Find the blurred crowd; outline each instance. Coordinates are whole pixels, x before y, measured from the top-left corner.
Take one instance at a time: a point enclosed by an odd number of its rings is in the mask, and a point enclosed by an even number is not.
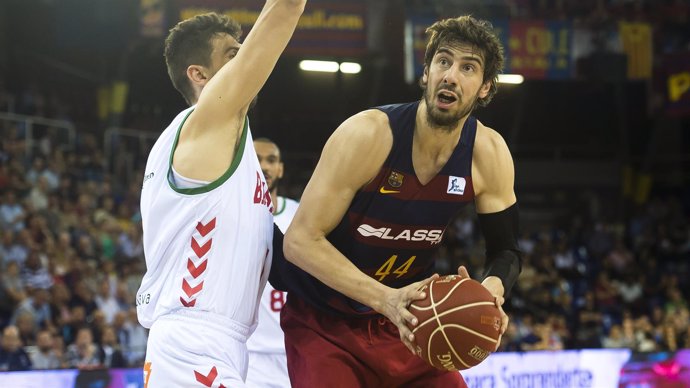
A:
[[[502,349],[509,351],[575,349],[586,348],[629,348],[639,352],[672,351],[690,347],[690,214],[676,196],[665,196],[649,201],[626,220],[616,219],[607,222],[572,214],[567,223],[542,225],[537,229],[525,225],[519,241],[524,257],[521,275],[507,302],[506,310],[511,318],[510,326],[502,342]],[[450,272],[459,265],[469,263],[473,277],[481,277],[484,251],[475,219],[470,214],[459,217],[446,233],[445,245],[439,257],[440,271]]]
[[[111,177],[104,172],[102,152],[94,136],[84,134],[74,150],[67,150],[52,143],[50,136],[27,143],[23,126],[5,122],[2,126],[2,138],[0,145],[0,322],[2,330],[2,346],[0,350],[0,370],[16,370],[50,368],[86,368],[135,366],[143,364],[147,335],[145,329],[138,324],[133,301],[144,269],[141,229],[138,207],[140,185],[136,183],[123,187],[112,184]]]

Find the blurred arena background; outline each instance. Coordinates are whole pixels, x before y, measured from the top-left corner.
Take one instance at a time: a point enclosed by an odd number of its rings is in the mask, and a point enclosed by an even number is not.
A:
[[[506,74],[517,75],[501,85],[492,104],[475,112],[480,120],[501,133],[511,148],[516,168],[516,191],[521,207],[523,271],[507,307],[512,323],[502,343],[502,352],[559,351],[586,349],[626,349],[626,367],[615,366],[613,387],[690,387],[690,355],[679,350],[690,346],[690,0],[311,0],[296,35],[261,93],[250,118],[255,136],[271,137],[282,148],[286,171],[280,192],[298,199],[328,136],[347,116],[371,106],[419,99],[421,91],[417,83],[424,46],[424,26],[439,18],[469,14],[492,21],[504,43],[507,57]],[[146,155],[158,135],[185,103],[168,79],[162,54],[164,34],[180,19],[211,10],[227,13],[241,21],[246,35],[264,2],[255,0],[0,0],[0,325],[3,329],[0,371],[10,369],[2,354],[21,346],[34,361],[30,369],[76,368],[83,370],[142,366],[147,332],[137,324],[133,300],[144,270],[138,202]],[[446,274],[465,262],[475,278],[482,272],[483,250],[473,212],[461,215],[449,226],[438,259],[438,271]],[[576,378],[518,378],[486,382],[469,379],[472,387],[601,387],[576,384]],[[304,71],[305,59],[335,62],[334,72]],[[139,386],[136,377],[121,377],[123,386]],[[44,385],[9,383],[2,386],[59,386],[54,379]],[[99,358],[79,350],[93,348]]]

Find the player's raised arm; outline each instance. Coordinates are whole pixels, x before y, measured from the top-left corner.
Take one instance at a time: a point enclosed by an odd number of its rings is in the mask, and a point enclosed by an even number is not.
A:
[[[421,281],[398,290],[388,287],[365,274],[328,241],[326,237],[341,221],[357,191],[374,178],[387,157],[392,146],[393,138],[386,114],[377,110],[369,110],[354,116],[344,122],[334,133],[325,145],[319,162],[302,196],[299,208],[285,236],[284,246],[285,258],[335,290],[375,310],[389,318],[400,330],[401,339],[414,354],[411,343],[412,334],[406,324],[416,324],[416,318],[406,309],[412,300],[424,298],[419,291]]]
[[[190,115],[184,123],[175,155],[174,165],[183,176],[205,181],[212,181],[224,173],[232,160],[235,146],[242,133],[246,113],[251,102],[265,83],[292,35],[307,0],[268,0],[243,44],[232,38],[220,36],[216,38],[224,41],[215,42],[208,66],[188,66],[187,77],[200,90],[194,111]]]
[[[254,25],[233,60],[227,62],[209,82],[201,94],[195,111],[199,113],[200,119],[194,119],[201,124],[207,124],[214,128],[214,124],[221,125],[234,116],[245,111],[249,104],[265,83],[295,30],[299,18],[303,11],[307,0],[268,0]]]

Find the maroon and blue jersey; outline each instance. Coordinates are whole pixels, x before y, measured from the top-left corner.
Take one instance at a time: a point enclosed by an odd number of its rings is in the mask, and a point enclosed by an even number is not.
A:
[[[440,243],[448,225],[462,208],[474,200],[474,193],[471,175],[471,164],[477,124],[476,119],[470,116],[463,127],[459,141],[447,163],[433,179],[424,185],[419,181],[414,171],[412,159],[412,147],[418,102],[403,104],[389,105],[375,108],[387,113],[393,136],[393,144],[389,155],[375,178],[355,195],[349,208],[341,221],[327,237],[336,248],[362,271],[378,281],[391,287],[398,288],[423,279],[431,275],[434,269],[434,254]],[[295,269],[298,282],[291,281],[291,290],[309,303],[320,309],[350,316],[374,314],[373,310],[335,291],[301,270]]]

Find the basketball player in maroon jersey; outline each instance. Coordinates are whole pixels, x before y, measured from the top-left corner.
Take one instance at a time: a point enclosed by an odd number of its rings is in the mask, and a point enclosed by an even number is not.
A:
[[[459,373],[436,370],[414,354],[411,327],[418,323],[408,309],[411,302],[425,297],[419,287],[433,280],[433,255],[448,224],[463,206],[474,202],[486,242],[487,252],[486,272],[482,283],[495,297],[499,308],[520,272],[521,261],[516,239],[518,220],[512,157],[502,137],[469,115],[477,105],[487,105],[496,91],[496,78],[503,65],[503,49],[489,23],[465,16],[436,22],[426,32],[431,36],[426,49],[424,72],[420,83],[424,91],[422,99],[413,103],[390,105],[361,112],[347,119],[328,140],[315,171],[304,192],[299,209],[285,237],[284,249],[287,260],[283,274],[289,294],[281,319],[286,341],[289,374],[293,388],[331,387],[466,387]],[[501,334],[506,330],[508,319],[501,307],[502,321]],[[458,271],[466,277],[466,270],[462,266]]]

